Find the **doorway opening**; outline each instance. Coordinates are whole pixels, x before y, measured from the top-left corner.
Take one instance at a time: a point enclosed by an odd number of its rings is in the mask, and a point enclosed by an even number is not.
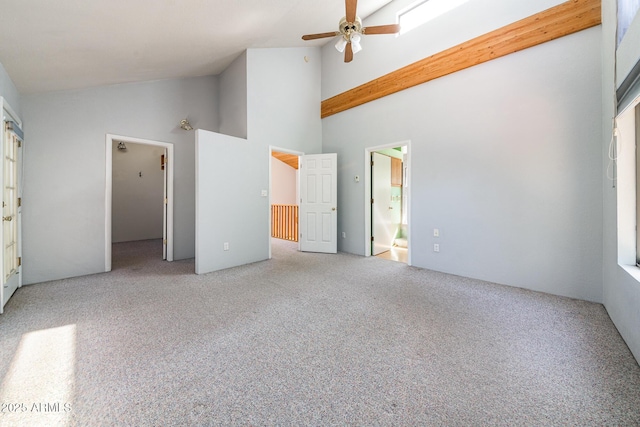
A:
[[[365,256],[376,256],[382,258],[405,263],[411,266],[410,249],[410,159],[410,141],[367,148],[365,152],[365,248]]]
[[[269,216],[270,230],[269,260],[272,256],[272,245],[277,242],[280,246],[285,245],[299,250],[299,202],[300,198],[299,181],[299,160],[302,153],[270,146],[269,184],[270,204]]]
[[[105,245],[105,271],[112,271],[112,245],[122,242],[158,240],[162,248],[162,259],[173,262],[173,191],[174,161],[173,144],[130,137],[106,134]]]

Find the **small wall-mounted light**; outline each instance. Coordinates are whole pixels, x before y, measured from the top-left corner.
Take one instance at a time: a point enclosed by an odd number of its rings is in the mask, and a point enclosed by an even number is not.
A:
[[[180,128],[181,128],[186,131],[193,130],[193,128],[190,124],[188,120],[185,118],[180,121]]]
[[[124,142],[119,142],[117,146],[118,150],[125,151],[127,150],[127,148]]]

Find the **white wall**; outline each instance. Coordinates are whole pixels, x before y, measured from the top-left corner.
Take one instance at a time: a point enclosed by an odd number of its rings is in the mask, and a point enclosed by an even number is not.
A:
[[[126,144],[126,150],[118,150],[118,143],[114,141],[112,149],[112,183],[112,243],[163,238],[164,184],[164,172],[161,168],[161,157],[164,153],[164,148],[150,145],[130,143]]]
[[[194,127],[215,130],[218,126],[217,117],[218,79],[214,76],[204,77],[119,85],[80,90],[28,95],[23,98],[23,114],[25,137],[29,144],[25,160],[23,223],[24,263],[24,282],[31,283],[104,271],[105,255],[105,137],[106,133],[173,143],[175,148],[174,210],[174,259],[192,258],[195,252],[195,178],[194,174],[195,132],[179,129],[179,121],[187,116]]]
[[[0,62],[0,96],[2,96],[11,107],[18,116],[23,120],[21,112],[21,98],[19,93],[13,82],[2,64]]]
[[[320,153],[322,149],[322,126],[320,116],[320,78],[321,60],[319,48],[293,48],[289,49],[251,49],[247,50],[248,71],[248,112],[247,119],[249,140],[253,142],[310,154]]]
[[[601,129],[601,95],[600,26],[456,73],[327,118],[323,120],[323,151],[338,152],[339,232],[346,232],[348,239],[339,239],[339,250],[364,255],[364,183],[354,183],[353,175],[364,176],[364,149],[368,147],[410,140],[412,201],[411,223],[412,263],[417,266],[509,285],[594,301],[602,301],[602,202],[600,142]],[[344,77],[343,66],[324,66],[323,87],[337,87]],[[446,14],[439,26],[452,27],[465,18],[460,11]],[[516,2],[504,1],[489,11],[499,19],[501,11]],[[401,38],[387,40],[397,52],[406,52]],[[433,228],[439,228],[441,237],[434,241]],[[443,31],[438,38],[445,40],[452,31]],[[440,253],[433,252],[433,243],[440,243]],[[360,74],[357,64],[352,73]],[[432,38],[422,40],[428,46]]]
[[[293,48],[289,49],[251,49],[247,51],[247,140],[210,132],[198,132],[198,153],[196,167],[198,171],[197,198],[196,272],[201,273],[267,259],[269,255],[270,234],[268,194],[262,197],[262,192],[269,189],[270,146],[311,154],[321,152],[322,132],[320,116],[320,48]],[[229,243],[229,251],[223,251],[225,241]],[[207,187],[213,182],[224,187]],[[219,156],[220,151],[228,156]],[[224,211],[215,213],[215,208]]]
[[[616,190],[604,172],[602,182],[604,195],[603,248],[603,264],[604,304],[608,313],[637,360],[640,360],[640,283],[618,265],[617,242],[617,206]],[[615,100],[614,95],[616,88],[615,72],[616,6],[615,0],[602,0],[603,16],[603,28],[602,55],[603,59],[602,80],[603,101],[602,106],[602,123],[603,131],[601,141],[602,167],[605,171],[609,164],[609,144],[612,132],[612,120],[615,115]],[[640,22],[637,15],[632,27],[628,31],[626,35],[638,33]],[[633,56],[632,51],[623,50],[624,61],[629,64]],[[636,45],[636,51],[640,46]],[[618,84],[623,82],[619,79]]]
[[[196,144],[196,256],[195,266],[196,273],[200,274],[263,260],[268,258],[269,205],[267,196],[263,194],[265,173],[268,168],[268,148],[247,140],[202,130],[198,130]],[[229,250],[224,250],[226,242]]]
[[[277,159],[272,157],[271,162],[271,204],[297,205],[297,178],[296,169]]]
[[[228,67],[220,75],[220,93],[219,104],[221,107],[219,111],[220,119],[219,133],[234,136],[240,138],[247,138],[247,57],[245,51]]]
[[[175,219],[174,223],[175,259],[189,258],[195,256],[195,178],[194,173],[195,133],[181,130],[178,126],[180,119],[187,117],[195,128],[219,130],[219,111],[225,107],[224,103],[219,105],[219,77],[207,77],[159,81],[26,96],[23,103],[26,136],[31,148],[25,163],[24,250],[25,284],[104,271],[105,134],[108,133],[175,143]],[[262,155],[262,167],[254,172],[260,177],[260,188],[268,189],[269,145],[310,153],[321,152],[320,89],[320,48],[295,49],[255,49],[247,52],[247,127],[250,143],[259,145]],[[268,205],[264,212],[264,241],[256,244],[268,258]]]

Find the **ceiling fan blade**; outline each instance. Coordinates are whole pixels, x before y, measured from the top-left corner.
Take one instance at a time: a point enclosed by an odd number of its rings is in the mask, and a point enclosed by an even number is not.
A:
[[[376,26],[366,27],[362,29],[362,33],[366,35],[381,34],[394,34],[400,31],[400,24],[390,24],[388,25],[382,25]]]
[[[335,31],[331,32],[323,33],[312,34],[306,35],[301,36],[303,40],[313,40],[323,38],[334,37],[340,34],[339,32]]]
[[[357,0],[345,0],[346,17],[346,21],[349,22],[355,22],[356,16]]]
[[[345,52],[344,62],[347,63],[351,62],[353,59],[353,52],[351,42],[350,42],[346,45]]]

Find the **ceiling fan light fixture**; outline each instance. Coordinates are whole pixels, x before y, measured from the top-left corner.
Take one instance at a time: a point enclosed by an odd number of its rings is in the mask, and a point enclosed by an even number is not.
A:
[[[338,31],[303,35],[302,40],[313,40],[338,36],[339,38],[334,45],[337,51],[344,54],[344,63],[352,62],[354,54],[362,50],[361,39],[361,35],[376,34],[397,34],[401,28],[399,24],[379,25],[368,27],[363,27],[361,19],[356,15],[356,9],[358,0],[344,0],[346,14],[339,22]],[[445,1],[468,1],[466,0],[442,0]]]
[[[336,41],[335,47],[338,51],[342,53],[345,49],[348,42],[344,36],[341,36],[337,42]]]
[[[361,37],[359,33],[352,33],[350,37],[352,48],[353,54],[355,54],[362,50],[362,47],[360,43],[361,39]]]

